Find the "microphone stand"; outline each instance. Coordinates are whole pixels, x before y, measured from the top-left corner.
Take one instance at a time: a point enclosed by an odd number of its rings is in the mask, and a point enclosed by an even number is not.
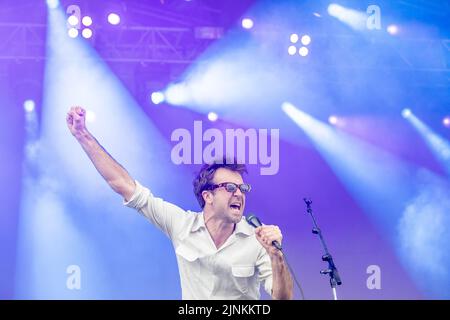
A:
[[[318,235],[324,249],[325,253],[322,257],[322,260],[328,262],[328,269],[322,270],[319,272],[324,275],[328,274],[330,277],[330,287],[331,285],[334,300],[337,300],[336,286],[342,284],[338,271],[335,265],[332,257],[328,250],[324,239],[321,231],[317,224],[313,214],[311,206],[312,202],[310,199],[304,198],[304,203],[305,201],[307,207],[307,211],[311,217],[313,222],[313,226],[312,233]]]

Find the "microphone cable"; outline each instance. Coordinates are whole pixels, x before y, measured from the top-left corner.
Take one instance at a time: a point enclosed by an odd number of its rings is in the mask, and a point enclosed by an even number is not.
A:
[[[287,265],[294,280],[300,292],[300,293],[302,300],[306,300],[304,294],[302,287],[297,279],[293,270],[288,261],[287,256],[283,250],[279,250],[283,253],[283,258]]]

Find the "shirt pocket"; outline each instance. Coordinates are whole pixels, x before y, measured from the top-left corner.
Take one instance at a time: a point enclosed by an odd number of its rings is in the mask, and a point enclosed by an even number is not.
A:
[[[180,274],[184,281],[190,282],[194,278],[196,282],[199,280],[201,271],[200,258],[200,253],[195,249],[184,244],[180,244],[175,251],[178,258],[178,262]]]
[[[176,249],[175,251],[177,255],[178,255],[189,262],[193,262],[199,259],[199,253],[195,250],[183,244],[180,244]]]
[[[255,273],[255,266],[253,265],[233,265],[231,268],[232,273],[234,282],[239,291],[243,293],[247,293],[249,291],[249,287],[252,283],[251,284],[251,280]]]

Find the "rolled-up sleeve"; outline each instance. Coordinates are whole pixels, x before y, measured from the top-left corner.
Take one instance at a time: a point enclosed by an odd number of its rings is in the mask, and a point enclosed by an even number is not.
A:
[[[256,264],[258,271],[258,279],[259,281],[264,283],[264,288],[267,293],[271,296],[272,294],[272,284],[273,280],[272,271],[272,267],[270,258],[266,250],[262,247],[258,256]]]
[[[148,219],[153,224],[163,232],[171,239],[175,229],[179,226],[183,224],[187,214],[184,210],[173,204],[153,196],[149,189],[143,186],[137,181],[135,181],[136,186],[133,194],[129,201],[123,200],[123,204],[128,207],[135,209]]]

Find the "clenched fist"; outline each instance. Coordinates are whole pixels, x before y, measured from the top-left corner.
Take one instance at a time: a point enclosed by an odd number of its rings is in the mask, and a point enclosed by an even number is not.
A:
[[[273,241],[277,241],[281,246],[282,240],[282,235],[281,231],[278,226],[270,225],[263,225],[255,229],[255,234],[257,239],[264,247],[271,257],[281,257],[282,255],[281,251],[274,247],[272,243]]]
[[[73,106],[75,107],[71,107],[71,108],[67,114],[66,119],[67,124],[69,129],[72,134],[76,137],[86,132],[86,127],[85,123],[86,117],[86,112],[83,108],[78,106]]]

